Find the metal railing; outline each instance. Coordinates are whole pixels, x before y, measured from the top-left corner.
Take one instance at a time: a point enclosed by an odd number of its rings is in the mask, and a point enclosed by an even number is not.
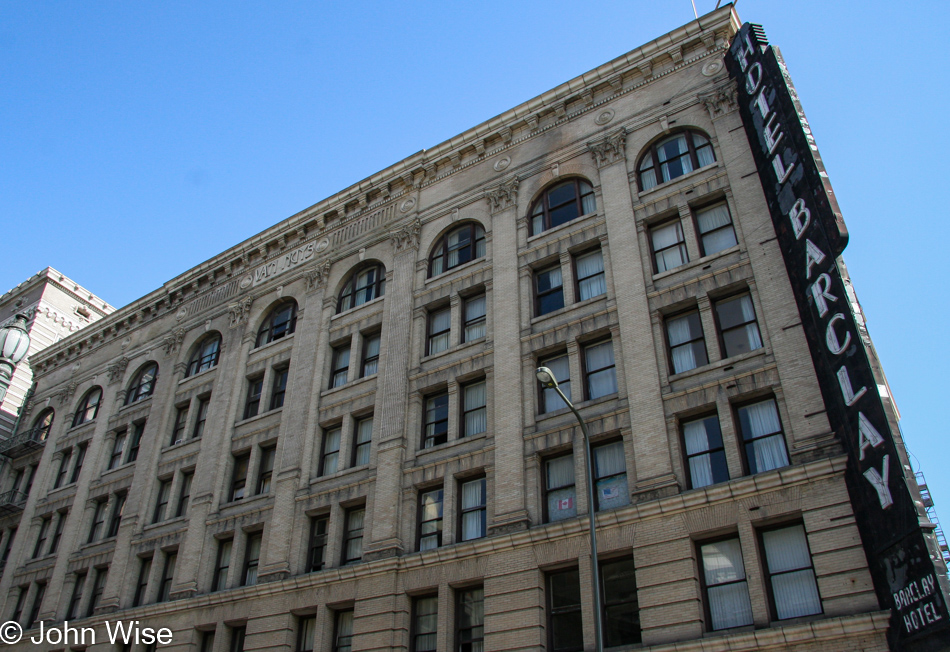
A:
[[[914,474],[928,518],[935,525],[934,534],[937,540],[945,564],[950,565],[950,549],[944,532],[937,516],[932,496],[923,473],[919,471]]]
[[[27,493],[20,491],[13,490],[0,494],[0,516],[5,516],[23,511],[28,497]]]
[[[48,430],[41,427],[34,427],[34,428],[18,433],[13,436],[6,439],[0,440],[0,455],[4,455],[10,458],[18,457],[44,446]]]

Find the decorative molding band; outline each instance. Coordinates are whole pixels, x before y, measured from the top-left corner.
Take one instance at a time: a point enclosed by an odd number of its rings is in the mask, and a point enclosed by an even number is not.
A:
[[[518,189],[520,184],[520,179],[516,176],[509,181],[503,183],[495,189],[487,191],[485,195],[490,207],[491,215],[515,206],[517,202]]]
[[[390,238],[393,248],[398,252],[406,250],[410,250],[414,251],[418,250],[421,231],[421,221],[417,217],[414,221],[390,233]]]

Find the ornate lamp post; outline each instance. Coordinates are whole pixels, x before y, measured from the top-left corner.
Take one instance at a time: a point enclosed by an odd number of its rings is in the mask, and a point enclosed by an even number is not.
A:
[[[595,652],[602,652],[603,648],[602,617],[603,612],[600,585],[598,556],[596,538],[594,479],[592,467],[592,454],[589,433],[585,422],[570,400],[566,397],[558,385],[557,380],[552,371],[546,367],[539,367],[536,371],[536,376],[544,388],[554,389],[573,413],[580,425],[583,435],[585,448],[590,540],[592,575],[592,585],[595,615]]]
[[[24,359],[28,352],[30,344],[30,339],[27,329],[27,317],[23,314],[17,314],[12,324],[0,329],[0,403],[4,399],[15,369],[19,362]]]

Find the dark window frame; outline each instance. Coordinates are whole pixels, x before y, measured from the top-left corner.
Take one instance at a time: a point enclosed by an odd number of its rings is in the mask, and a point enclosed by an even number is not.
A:
[[[814,560],[810,548],[810,543],[808,539],[808,532],[802,519],[790,522],[785,522],[762,528],[756,529],[757,542],[759,547],[763,576],[766,586],[766,591],[770,612],[770,619],[774,621],[793,620],[797,618],[804,618],[818,616],[824,613],[824,608],[814,566]],[[778,610],[773,581],[773,577],[795,573],[806,570],[810,570],[818,600],[819,611],[809,614],[805,614],[780,618]],[[769,568],[767,552],[768,548],[765,541],[765,535],[771,532],[794,528],[799,527],[803,530],[805,547],[810,565],[774,573]]]
[[[536,383],[538,390],[538,394],[539,414],[545,414],[567,408],[566,404],[559,407],[552,407],[548,405],[548,396],[555,398],[563,404],[563,400],[557,394],[554,389],[547,389],[539,381]],[[567,369],[570,373],[570,355],[567,350],[565,350],[538,358],[537,367],[548,367],[551,361],[565,359],[567,363]],[[564,392],[569,398],[574,398],[570,392],[571,386],[571,377],[563,378],[558,375],[557,380],[559,386],[563,392],[566,383],[568,391]]]
[[[540,195],[531,205],[528,212],[528,219],[529,235],[534,236],[592,213],[585,212],[583,206],[583,199],[589,196],[594,198],[594,212],[596,212],[596,194],[591,183],[582,177],[572,177],[553,183],[545,188]],[[550,196],[559,189],[573,183],[573,198],[562,202],[552,207],[549,201]],[[551,214],[574,203],[575,216],[562,220],[558,219],[555,224]],[[535,229],[535,218],[539,216],[541,217],[541,229]]]
[[[351,344],[349,340],[345,343],[332,347],[330,378],[328,389],[333,389],[345,385],[348,381],[348,376],[351,358]],[[345,356],[345,365],[342,361]]]
[[[258,474],[255,495],[260,495],[270,493],[272,486],[273,474],[276,463],[276,451],[277,447],[276,443],[271,445],[261,447],[260,458],[258,464]]]
[[[216,555],[215,569],[212,581],[211,592],[223,590],[227,588],[228,579],[233,551],[233,537],[228,537],[218,540]],[[225,549],[227,553],[225,556]]]
[[[132,425],[125,454],[125,465],[136,461],[140,447],[142,438],[146,424],[145,420],[134,422]]]
[[[543,515],[544,523],[551,523],[576,517],[578,510],[577,500],[578,498],[577,475],[574,466],[575,462],[573,450],[568,450],[563,452],[546,456],[542,458],[542,474],[544,482],[542,487]],[[575,516],[567,516],[556,520],[552,520],[548,504],[548,498],[550,493],[554,491],[562,491],[569,488],[573,488],[573,508],[575,512]],[[548,464],[556,460],[569,458],[571,462],[571,467],[573,471],[573,483],[560,485],[554,487],[550,486],[551,480],[548,468]]]
[[[76,449],[77,453],[69,483],[69,484],[73,484],[78,481],[82,468],[88,447],[88,440],[87,442],[83,442],[77,445]]]
[[[486,238],[483,225],[475,221],[465,222],[447,230],[436,241],[428,260],[427,278],[431,278],[447,272],[469,262],[483,258],[486,254]],[[468,230],[468,238],[467,243],[450,249],[449,239],[452,235]],[[459,251],[459,261],[449,267],[448,259],[451,251]],[[441,271],[434,272],[434,263],[437,258],[442,258]],[[467,257],[460,252],[468,249]],[[478,256],[478,251],[481,246],[482,254]]]
[[[255,349],[275,341],[291,335],[295,332],[298,308],[297,303],[293,298],[281,302],[272,308],[259,328],[255,342]],[[290,314],[283,315],[288,309]]]
[[[559,262],[535,269],[532,274],[533,280],[532,284],[534,296],[534,317],[540,317],[560,310],[565,307],[563,270]],[[542,276],[548,274],[554,270],[558,270],[561,275],[560,284],[556,286],[551,285],[545,290],[540,290],[540,284]],[[556,305],[555,307],[545,306],[547,299],[556,295],[560,297],[560,305]]]
[[[417,496],[416,538],[418,551],[429,550],[442,547],[443,543],[444,503],[444,487],[440,485],[419,490]],[[437,494],[437,499],[433,502],[437,506],[438,514],[435,518],[426,518],[425,510],[426,506],[426,497],[432,494]],[[424,548],[424,542],[434,537],[436,545]],[[423,532],[429,523],[434,523],[436,529],[432,532]]]
[[[323,428],[323,440],[321,443],[321,451],[318,476],[322,477],[331,475],[338,472],[342,469],[340,462],[340,454],[342,447],[342,424],[335,424],[335,425]],[[333,432],[338,433],[336,437],[336,448],[332,450],[327,449],[331,438],[330,436]],[[334,467],[331,471],[328,467],[328,461],[333,455]]]
[[[584,383],[584,400],[598,400],[619,392],[619,386],[616,371],[616,353],[613,346],[614,342],[613,337],[607,337],[587,342],[580,346],[580,354],[581,370]],[[612,364],[594,370],[588,369],[587,356],[588,350],[606,343],[609,343],[611,347]],[[614,388],[613,391],[596,397],[592,396],[590,379],[595,375],[607,372],[608,370],[612,370]]]
[[[689,489],[701,488],[709,485],[702,485],[696,486],[691,469],[690,462],[692,458],[719,454],[723,467],[717,467],[726,470],[726,477],[717,481],[715,470],[716,466],[711,464],[713,471],[713,484],[728,481],[730,478],[719,416],[717,412],[711,412],[685,418],[680,421],[679,427],[681,442],[684,458],[684,468]],[[708,448],[692,454],[688,452],[685,431],[686,425],[700,421],[705,422],[709,420],[714,420],[717,428],[720,445],[716,447]]]
[[[260,412],[260,403],[262,398],[263,390],[264,374],[258,374],[247,379],[248,384],[243,415],[244,420],[258,416]]]
[[[342,551],[342,565],[347,565],[357,563],[361,561],[363,556],[362,541],[364,537],[366,510],[365,504],[346,509],[344,521],[344,531]],[[360,539],[360,556],[351,558],[348,557],[349,542]],[[352,527],[351,520],[357,512],[363,512],[363,520],[362,525],[358,528]]]
[[[253,586],[257,584],[261,553],[263,548],[262,544],[263,540],[263,530],[258,530],[247,534],[245,545],[244,560],[242,567],[242,579],[241,586]],[[253,556],[255,542],[257,547],[256,556]],[[250,576],[253,571],[253,578]]]
[[[115,493],[108,526],[105,538],[111,538],[117,536],[121,523],[122,518],[128,495],[127,491]]]
[[[414,596],[413,595],[411,609],[410,638],[410,652],[435,652],[438,648],[438,594],[427,594]],[[420,617],[435,616],[436,626],[432,631],[420,631]],[[429,602],[435,600],[435,609],[434,613],[420,613],[419,607],[423,601]],[[434,636],[435,640],[432,647],[420,647],[418,639],[424,636]]]
[[[487,536],[487,508],[488,504],[487,483],[487,478],[483,475],[458,479],[458,524],[457,529],[459,542],[476,540]],[[476,482],[480,483],[482,501],[479,505],[466,507],[463,504],[464,486]],[[466,537],[464,527],[464,519],[467,514],[481,512],[480,525],[480,535],[473,537]]]
[[[370,452],[365,453],[366,461],[359,461],[363,451],[371,451],[372,441],[372,431],[375,426],[374,415],[367,415],[355,420],[353,431],[353,449],[352,454],[351,467],[363,466],[370,463]],[[363,424],[369,421],[373,423],[369,429],[369,435],[367,439],[361,441],[361,433],[363,429]]]
[[[86,579],[87,581],[87,571],[83,570],[74,573],[74,583],[65,615],[65,620],[75,619],[79,615],[78,611],[83,595]]]
[[[92,590],[86,614],[87,617],[94,615],[95,609],[97,608],[105,589],[108,576],[109,566],[103,567],[96,567]]]
[[[484,605],[485,599],[483,586],[471,586],[455,590],[455,608],[454,647],[456,652],[473,652],[476,643],[481,643],[480,649],[484,649]],[[464,605],[466,596],[481,591],[481,623],[472,622],[463,627],[463,620],[465,613]],[[474,632],[480,629],[480,636]]]
[[[598,246],[573,253],[571,258],[574,275],[575,302],[592,300],[607,295],[606,272],[606,262],[604,259],[602,247]],[[596,253],[601,256],[602,271],[582,277],[581,278],[578,266],[578,260]],[[604,292],[587,298],[582,298],[582,288],[581,283],[599,276],[604,278]]]
[[[207,415],[210,408],[210,396],[198,397],[198,403],[196,419],[191,434],[191,439],[196,439],[202,437],[207,419]]]
[[[149,555],[140,558],[139,572],[135,591],[133,596],[132,607],[142,606],[147,598],[147,592],[153,559],[153,555]]]
[[[201,339],[195,348],[190,359],[186,372],[185,377],[189,377],[213,368],[217,366],[220,354],[220,346],[222,339],[220,333],[211,333]]]
[[[352,641],[353,635],[352,631],[355,618],[355,610],[352,608],[334,610],[334,616],[333,621],[334,623],[332,645],[332,652],[350,652],[352,649]],[[349,615],[349,624],[351,632],[349,635],[341,633],[342,625],[342,621]]]
[[[177,562],[178,551],[174,550],[165,553],[161,579],[159,586],[158,596],[156,602],[160,603],[166,601],[170,598],[170,594]]]
[[[314,652],[316,647],[317,637],[316,628],[317,626],[315,614],[298,616],[297,621],[297,631],[296,652]],[[306,640],[308,632],[310,641]]]
[[[190,501],[191,487],[195,472],[192,470],[190,471],[182,471],[181,478],[175,516],[177,518],[187,516],[188,508]]]
[[[64,482],[68,474],[68,468],[72,458],[72,447],[63,450],[61,455],[60,462],[53,487],[54,490],[69,484]]]
[[[592,463],[594,490],[595,511],[600,511],[603,509],[612,509],[626,505],[617,505],[613,507],[605,507],[601,505],[601,493],[599,490],[599,481],[622,476],[628,477],[626,458],[626,446],[622,437],[610,437],[605,439],[595,441],[591,445]],[[615,473],[601,475],[597,462],[597,449],[613,445],[620,443],[622,455],[624,461],[623,470]],[[627,505],[629,503],[629,484],[626,494]]]
[[[461,312],[462,321],[461,334],[461,343],[476,341],[487,336],[487,293],[483,291],[481,292],[464,297],[462,301]],[[479,315],[469,318],[468,311],[469,306],[475,301],[480,299],[484,301],[484,311]],[[469,328],[481,327],[482,334],[475,337],[469,337]]]
[[[112,452],[107,466],[107,470],[111,470],[117,468],[122,465],[122,460],[128,436],[128,429],[124,429],[117,432],[113,444]]]
[[[308,544],[307,573],[317,572],[325,568],[327,563],[326,557],[329,531],[329,514],[325,513],[316,515],[310,517],[310,528]]]
[[[715,254],[735,246],[738,244],[738,236],[735,230],[735,221],[732,216],[732,212],[726,199],[722,198],[721,200],[703,204],[702,206],[691,207],[692,218],[701,257]],[[730,222],[726,225],[719,226],[709,231],[702,232],[699,220],[699,214],[721,205],[725,206],[730,218]],[[707,252],[704,237],[712,233],[728,229],[732,230],[734,240],[737,242],[729,247],[712,252]]]
[[[289,365],[280,367],[274,369],[272,385],[272,390],[269,403],[269,410],[275,410],[283,407],[289,379]]]
[[[579,571],[576,567],[547,572],[545,578],[546,616],[548,650],[555,652],[584,652],[583,641],[580,646],[562,647],[555,647],[555,619],[560,616],[576,614],[579,619],[579,623],[582,627],[583,621]],[[555,577],[564,576],[574,573],[577,577],[577,604],[555,605],[555,591],[552,585]],[[574,629],[579,633],[583,627]]]
[[[762,337],[762,332],[758,322],[758,314],[751,292],[747,290],[726,296],[720,297],[713,301],[713,314],[715,321],[718,341],[723,360],[739,355],[741,355],[745,352],[732,352],[728,351],[725,336],[726,333],[736,331],[743,329],[750,324],[755,324],[760,346],[749,350],[747,353],[765,348],[765,343]],[[719,311],[719,305],[735,301],[737,301],[746,296],[749,297],[749,302],[752,307],[753,315],[753,319],[731,326],[727,329],[723,328]]]
[[[176,415],[171,438],[169,445],[174,445],[177,443],[184,441],[184,431],[187,425],[188,417],[190,410],[190,402],[182,406],[176,406]]]
[[[104,529],[106,521],[106,513],[108,502],[108,498],[104,497],[96,501],[92,525],[90,529],[90,533],[86,543],[93,543],[103,538]]]
[[[125,406],[143,400],[152,396],[159,377],[159,368],[158,364],[154,362],[150,362],[137,372],[132,381],[126,394]]]
[[[381,345],[381,332],[377,331],[363,336],[362,349],[360,378],[368,377],[378,373],[379,353]],[[370,342],[376,340],[376,353],[373,355],[368,355]]]
[[[792,463],[788,453],[789,449],[781,413],[779,409],[778,401],[774,395],[768,394],[737,403],[732,405],[734,421],[741,448],[741,454],[744,475],[751,475],[766,472],[787,466]],[[779,424],[779,430],[747,439],[741,416],[741,410],[758,404],[769,402],[773,403],[775,414]],[[750,450],[754,451],[755,442],[778,436],[780,440],[784,451],[786,464],[768,469],[753,469],[749,454]]]
[[[653,269],[653,274],[659,274],[666,273],[687,265],[690,261],[686,240],[681,218],[676,216],[650,225],[647,231],[651,254]],[[654,233],[660,229],[676,225],[677,229],[679,240],[670,245],[658,249],[654,241]],[[660,255],[676,248],[681,254],[681,262],[677,265],[671,267],[667,267],[664,261],[664,269],[660,270]]]
[[[708,350],[705,341],[705,332],[702,322],[702,315],[699,308],[695,306],[663,317],[663,330],[666,347],[667,361],[671,376],[697,369],[709,364]],[[699,327],[700,335],[689,340],[673,345],[671,339],[669,328],[670,323],[679,319],[688,318],[695,315]],[[702,342],[702,361],[690,369],[685,369],[681,371],[677,371],[673,355],[673,350],[683,347],[691,346],[696,342]]]
[[[705,628],[707,632],[722,631],[744,627],[754,624],[752,620],[746,624],[727,627],[714,628],[712,618],[711,602],[709,596],[709,589],[716,587],[742,583],[746,584],[748,592],[749,581],[748,572],[745,568],[746,564],[745,557],[742,550],[742,543],[737,531],[720,536],[695,542],[701,592],[703,601]],[[744,575],[743,579],[718,583],[710,587],[707,583],[705,575],[705,567],[703,563],[703,546],[731,540],[739,541],[739,547],[742,560]],[[749,593],[750,603],[751,605],[751,593]]]
[[[228,502],[233,502],[247,498],[247,483],[249,471],[250,451],[237,454],[232,454],[233,464],[231,477],[232,477],[229,493],[229,498]]]
[[[338,296],[336,314],[353,309],[370,302],[385,295],[385,281],[386,273],[385,266],[380,262],[374,261],[359,265],[351,271]],[[356,286],[360,276],[371,270],[375,271],[372,281],[366,285]],[[356,299],[362,292],[362,300],[357,304]]]
[[[48,585],[46,580],[35,582],[37,588],[34,597],[33,602],[25,629],[31,629],[36,623]]]
[[[426,343],[425,354],[426,356],[438,354],[448,350],[452,347],[451,336],[451,306],[446,304],[443,304],[432,307],[427,310],[426,323]],[[448,314],[448,326],[442,330],[436,331],[433,330],[435,322],[434,317],[443,314]],[[445,347],[433,352],[433,341],[444,336],[445,342]]]
[[[448,439],[449,407],[449,394],[447,390],[442,390],[423,397],[422,441],[421,448],[423,450],[447,443]],[[444,398],[444,406],[437,403],[431,410],[428,404],[432,401],[442,401]],[[430,419],[431,411],[435,411],[435,418]],[[429,435],[431,425],[433,434]],[[444,425],[443,429],[439,429],[440,424]],[[440,416],[444,413],[444,417]]]
[[[488,432],[488,413],[487,409],[488,397],[488,391],[487,380],[484,376],[464,383],[460,385],[458,394],[459,400],[459,417],[458,432],[460,438],[470,437]],[[469,409],[465,408],[466,400],[465,392],[468,389],[480,384],[484,386],[484,402],[481,406]],[[467,415],[479,411],[484,411],[485,427],[483,431],[471,433],[468,431],[466,419]]]
[[[642,643],[642,629],[640,618],[639,600],[634,561],[632,557],[622,557],[600,560],[599,565],[602,606],[602,630],[604,634],[604,647],[610,647]],[[623,607],[627,605],[633,605],[633,611],[636,616],[637,631],[634,640],[622,640],[618,641],[611,638],[610,615],[612,608]],[[612,599],[608,592],[609,585],[606,567],[620,564],[628,564],[633,567],[626,569],[633,572],[633,597],[626,599],[616,598]]]
[[[101,387],[96,386],[87,391],[74,414],[72,422],[72,427],[93,421],[97,418],[99,409],[101,406],[103,393]],[[96,401],[91,402],[94,396]]]
[[[34,440],[42,442],[47,440],[55,418],[55,413],[53,408],[45,408],[34,421],[32,429]]]
[[[30,560],[39,558],[47,540],[48,539],[49,529],[52,523],[52,514],[42,517],[38,535]]]
[[[713,162],[717,161],[712,141],[708,135],[699,129],[688,128],[678,130],[673,133],[657,138],[646,147],[637,162],[637,181],[641,193],[700,169],[698,154],[699,150],[708,147],[712,155]],[[688,155],[692,168],[691,170],[666,179],[661,171],[662,164],[659,159],[657,146],[673,140],[684,134],[687,147],[687,152],[676,157],[681,158]],[[644,188],[643,175],[648,170],[653,170],[655,180],[654,184],[648,188]],[[696,146],[693,138],[695,134],[706,140],[706,143]],[[643,165],[648,155],[652,157],[652,163],[647,169]],[[667,163],[673,159],[668,159],[662,163]]]
[[[152,523],[158,523],[165,520],[167,507],[170,500],[170,495],[172,483],[172,478],[159,479],[159,484],[155,508],[153,512]]]

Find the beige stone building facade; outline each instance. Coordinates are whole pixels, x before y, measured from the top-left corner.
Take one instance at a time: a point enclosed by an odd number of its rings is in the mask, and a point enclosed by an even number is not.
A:
[[[671,32],[425,152],[415,155],[293,216],[31,358],[37,386],[33,416],[48,405],[54,416],[44,448],[28,454],[37,476],[11,545],[6,521],[1,617],[51,634],[64,623],[89,630],[45,649],[156,649],[147,635],[127,645],[109,640],[117,621],[169,632],[156,647],[178,650],[581,650],[594,646],[584,449],[575,417],[534,375],[539,364],[552,369],[591,428],[607,646],[654,650],[886,650],[890,617],[876,598],[844,478],[845,457],[829,426],[806,342],[722,57],[740,24],[729,6]]]

